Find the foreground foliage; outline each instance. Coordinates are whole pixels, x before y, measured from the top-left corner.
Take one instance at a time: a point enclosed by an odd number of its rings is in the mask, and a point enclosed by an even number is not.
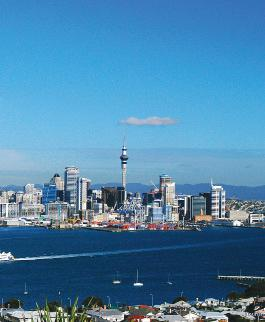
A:
[[[54,321],[59,322],[89,322],[91,319],[86,316],[86,308],[84,308],[80,314],[78,311],[78,305],[77,307],[78,298],[77,298],[74,303],[72,307],[66,310],[61,307],[57,306],[57,302],[46,303],[44,309],[40,309],[38,305],[37,307],[39,314],[40,322],[50,322]]]

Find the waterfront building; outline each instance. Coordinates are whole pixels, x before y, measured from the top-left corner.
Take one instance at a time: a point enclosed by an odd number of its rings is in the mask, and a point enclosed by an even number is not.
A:
[[[57,199],[57,188],[55,184],[51,184],[47,183],[48,184],[44,184],[44,186],[42,190],[42,204],[46,205],[47,203],[56,201]]]
[[[193,220],[195,216],[206,213],[206,201],[205,197],[201,196],[191,196],[190,199],[190,207],[189,205],[190,212],[189,210],[190,216],[190,220]]]
[[[190,213],[189,208],[190,200],[191,196],[189,195],[178,195],[178,210],[180,219],[183,219],[183,216],[185,219],[189,219],[190,217]]]
[[[91,182],[91,180],[86,178],[79,178],[78,185],[78,210],[82,212],[86,212],[87,208],[88,196],[88,192]]]
[[[18,218],[19,216],[19,205],[16,203],[0,203],[0,217],[9,218]]]
[[[69,204],[65,202],[55,201],[57,202],[51,202],[46,204],[45,207],[45,214],[47,218],[53,221],[60,222],[62,222],[66,220],[68,216]]]
[[[257,213],[250,213],[248,219],[248,221],[250,225],[265,224],[265,214],[261,212],[260,213],[256,212]]]
[[[43,214],[45,209],[44,205],[40,203],[38,204],[30,204],[20,203],[19,206],[19,216],[22,217],[38,218]]]
[[[206,207],[205,214],[210,216],[211,214],[211,192],[207,192],[203,193],[200,193],[199,195],[204,197],[206,201]]]
[[[214,220],[219,219],[224,219],[225,217],[225,199],[226,195],[225,191],[222,186],[213,185],[211,182],[211,214]]]
[[[148,216],[147,220],[152,223],[156,223],[163,222],[165,220],[163,210],[164,209],[160,206],[153,205],[148,208]]]
[[[71,213],[72,213],[76,212],[78,204],[78,196],[77,194],[78,188],[79,168],[72,166],[71,167],[67,167],[65,168],[64,179],[64,196],[65,202],[69,203],[71,209]]]

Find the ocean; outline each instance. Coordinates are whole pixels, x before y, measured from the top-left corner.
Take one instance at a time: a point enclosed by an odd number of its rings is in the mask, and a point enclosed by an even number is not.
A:
[[[5,301],[11,298],[19,298],[26,308],[34,308],[37,304],[42,305],[46,299],[50,301],[57,300],[67,306],[78,297],[80,305],[85,297],[92,295],[99,296],[106,304],[110,299],[111,305],[130,304],[151,304],[152,296],[156,305],[166,301],[171,302],[176,297],[182,294],[190,300],[203,299],[207,297],[224,298],[232,290],[238,291],[242,290],[235,282],[227,281],[220,281],[216,279],[218,273],[225,275],[234,274],[253,275],[265,276],[265,230],[250,228],[206,228],[200,232],[192,231],[149,231],[118,233],[113,233],[94,231],[86,229],[68,230],[52,230],[41,228],[25,227],[27,228],[0,228],[0,251],[11,251],[16,258],[14,262],[0,263],[0,297]],[[144,283],[143,287],[137,289],[133,286],[138,268],[140,281]],[[117,270],[122,281],[121,285],[113,285],[112,281],[115,277]],[[23,295],[25,282],[28,289],[28,295]],[[173,285],[167,284],[168,276]]]

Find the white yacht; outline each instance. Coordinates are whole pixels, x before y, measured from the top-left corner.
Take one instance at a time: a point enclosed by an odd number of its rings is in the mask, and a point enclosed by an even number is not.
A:
[[[28,291],[26,283],[25,284],[24,291],[24,295],[28,295]]]
[[[10,261],[15,259],[13,255],[12,256],[11,252],[6,252],[8,253],[4,252],[1,252],[0,255],[0,262],[3,261]]]
[[[143,283],[139,282],[139,278],[138,274],[139,276],[138,270],[137,268],[137,274],[136,281],[133,285],[133,286],[138,287],[142,287],[143,285]]]
[[[168,274],[168,278],[167,283],[169,285],[173,285],[173,283],[170,279],[170,274]]]
[[[112,282],[113,284],[118,285],[116,284],[121,284],[121,281],[118,276],[118,272],[116,272],[116,276]]]

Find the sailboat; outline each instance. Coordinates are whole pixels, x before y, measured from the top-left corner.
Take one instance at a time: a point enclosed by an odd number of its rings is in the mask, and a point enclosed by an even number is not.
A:
[[[137,274],[136,281],[133,285],[133,286],[138,287],[142,287],[143,285],[143,283],[139,282],[139,273],[137,268]]]
[[[28,295],[28,291],[26,283],[25,282],[24,291],[24,295]]]
[[[118,272],[116,272],[116,276],[112,282],[113,284],[118,285],[116,284],[121,284],[121,281],[118,276]]]
[[[167,283],[169,285],[173,285],[173,284],[170,280],[170,274],[168,274],[168,278]]]

